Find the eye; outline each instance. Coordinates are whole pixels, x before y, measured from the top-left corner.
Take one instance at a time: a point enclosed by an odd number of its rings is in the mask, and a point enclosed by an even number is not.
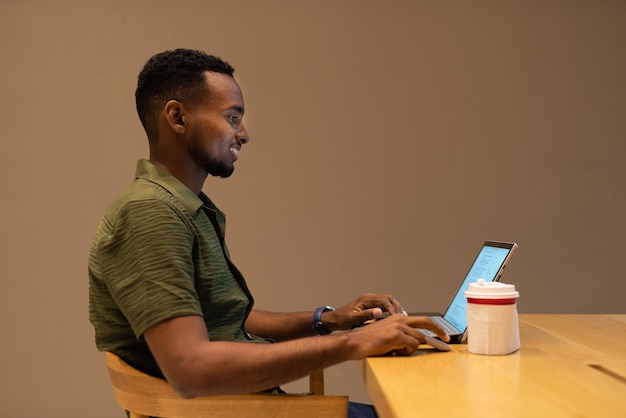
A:
[[[240,116],[236,114],[230,114],[232,115],[228,115],[227,118],[230,124],[235,126],[239,124],[240,118]]]

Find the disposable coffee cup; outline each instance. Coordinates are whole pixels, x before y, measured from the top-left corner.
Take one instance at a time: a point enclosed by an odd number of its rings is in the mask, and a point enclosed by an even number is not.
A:
[[[468,301],[467,312],[468,351],[473,354],[494,355],[504,355],[512,353],[520,348],[519,326],[517,308],[516,304],[519,294],[514,285],[497,282],[488,282],[483,279],[468,285],[468,289],[464,294]]]

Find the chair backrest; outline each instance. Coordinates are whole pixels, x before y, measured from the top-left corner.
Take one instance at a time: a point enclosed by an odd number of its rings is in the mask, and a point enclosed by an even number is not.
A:
[[[115,399],[122,408],[130,412],[130,418],[160,417],[175,418],[239,417],[280,418],[307,417],[316,418],[347,418],[348,400],[346,396],[249,394],[241,395],[210,396],[187,399],[180,397],[166,381],[146,374],[130,366],[114,353],[105,352],[105,358]]]

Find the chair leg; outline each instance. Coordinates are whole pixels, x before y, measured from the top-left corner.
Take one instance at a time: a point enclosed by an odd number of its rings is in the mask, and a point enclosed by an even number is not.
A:
[[[310,374],[309,378],[310,392],[316,395],[324,395],[324,370],[322,369],[314,372]]]

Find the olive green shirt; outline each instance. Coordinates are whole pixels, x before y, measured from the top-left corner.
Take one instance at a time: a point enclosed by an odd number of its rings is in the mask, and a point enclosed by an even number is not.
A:
[[[244,341],[264,341],[245,332],[244,324],[253,304],[253,299],[241,274],[232,263],[224,240],[225,216],[202,192],[198,197],[178,180],[146,160],[140,160],[137,165],[136,180],[115,199],[107,209],[95,235],[89,258],[89,317],[94,327],[97,348],[101,351],[112,351],[137,368],[155,376],[163,376],[141,335],[146,329],[162,321],[179,316],[196,315],[203,317],[211,340]]]

